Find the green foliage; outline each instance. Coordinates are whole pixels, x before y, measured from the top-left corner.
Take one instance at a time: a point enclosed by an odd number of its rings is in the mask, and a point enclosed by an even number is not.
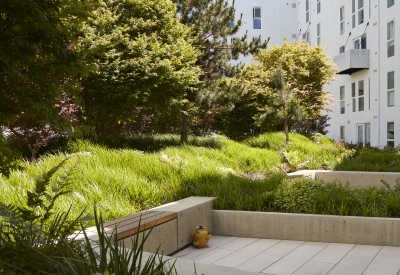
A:
[[[245,55],[256,52],[260,48],[265,48],[268,42],[257,39],[247,43],[247,35],[228,44],[228,37],[234,36],[242,25],[242,19],[235,19],[235,13],[234,2],[231,4],[224,0],[173,0],[177,6],[177,10],[180,22],[192,29],[193,36],[195,40],[194,45],[200,49],[201,54],[196,62],[201,68],[204,73],[199,84],[200,91],[198,98],[202,101],[208,102],[209,104],[230,101],[227,97],[231,85],[226,86],[227,83],[225,77],[231,77],[235,75],[239,72],[238,67],[230,64],[231,59],[238,59],[241,53]]]
[[[321,111],[328,108],[330,97],[323,89],[323,85],[331,83],[337,70],[331,58],[326,55],[322,47],[312,47],[303,41],[299,42],[284,42],[282,46],[275,46],[265,49],[260,49],[254,56],[255,62],[245,67],[240,77],[231,81],[243,85],[244,89],[234,102],[235,108],[223,115],[228,122],[230,113],[235,119],[242,116],[247,118],[249,109],[255,120],[248,127],[252,129],[257,129],[257,120],[261,120],[263,124],[259,130],[263,131],[267,129],[276,131],[282,129],[290,130],[290,120],[297,121],[320,117]],[[251,135],[261,133],[258,131],[245,131],[241,136]],[[247,119],[239,122],[237,126],[240,130],[246,127],[240,123],[249,123]]]
[[[274,202],[275,207],[281,211],[285,212],[289,212],[296,213],[301,212],[310,213],[313,209],[315,198],[315,194],[322,184],[322,181],[319,181],[303,178],[291,180],[287,179],[283,180],[281,185],[273,192]]]
[[[355,154],[356,150],[347,149],[344,145],[334,143],[326,137],[316,136],[317,140],[313,141],[302,135],[295,133],[289,133],[291,141],[289,145],[285,145],[285,138],[283,133],[269,133],[246,139],[243,143],[255,148],[266,148],[280,152],[282,157],[283,166],[282,168],[286,171],[295,171],[305,169],[310,169],[314,170],[323,169],[323,170],[332,169],[341,163],[345,162]]]
[[[11,170],[19,168],[17,156],[18,156],[18,153],[11,149],[9,145],[1,135],[0,136],[0,174],[2,174],[7,177],[8,177],[11,171]]]
[[[1,0],[0,5],[0,123],[23,110],[28,116],[41,114],[42,119],[49,123],[55,124],[59,116],[53,109],[55,100],[62,90],[66,91],[75,88],[76,81],[75,76],[86,71],[84,64],[74,50],[74,47],[82,21],[86,19],[94,1],[90,0],[56,0],[52,1],[32,0],[28,1],[12,0]]]
[[[334,170],[353,171],[363,171],[386,172],[400,172],[400,155],[396,152],[388,152],[382,151],[378,149],[372,148],[364,148],[357,151],[359,152],[352,157],[347,158],[342,162],[338,163],[334,168]]]
[[[161,106],[172,99],[181,100],[187,90],[191,90],[198,82],[200,71],[194,64],[200,52],[191,46],[190,29],[179,23],[178,19],[175,14],[176,8],[174,4],[166,0],[155,1],[149,0],[133,0],[119,1],[105,0],[100,2],[100,7],[94,11],[83,29],[84,35],[79,41],[76,48],[84,56],[85,60],[97,69],[82,81],[83,89],[80,95],[82,102],[83,112],[78,114],[80,121],[86,125],[93,136],[106,136],[111,133],[114,127],[122,122],[134,120],[136,111],[139,107],[156,105]]]
[[[61,239],[70,235],[79,228],[79,224],[83,221],[82,217],[83,211],[72,220],[69,216],[71,208],[66,209],[62,212],[55,213],[53,209],[57,200],[62,196],[70,192],[66,189],[70,184],[69,180],[70,170],[56,179],[52,180],[55,174],[66,161],[64,160],[39,177],[35,179],[35,187],[33,191],[27,191],[26,201],[17,205],[0,202],[0,268],[12,274],[18,270],[17,266],[28,272],[32,273],[41,270],[51,271],[51,269],[45,269],[47,262],[31,255],[31,249],[37,250],[38,254],[44,254],[56,256],[60,256]],[[72,238],[65,241],[75,248],[76,244]]]
[[[84,227],[82,225],[82,233],[83,239],[78,238],[71,242],[71,236],[57,235],[58,248],[56,256],[52,251],[44,250],[40,247],[28,245],[21,239],[16,239],[16,244],[24,248],[27,262],[19,262],[15,263],[8,258],[1,258],[0,261],[4,266],[7,274],[51,274],[70,275],[87,274],[106,275],[115,274],[138,275],[164,275],[177,274],[174,263],[169,260],[164,260],[162,255],[158,255],[158,249],[153,253],[148,253],[144,252],[144,244],[153,230],[151,230],[147,233],[137,234],[132,238],[132,248],[128,249],[123,245],[119,246],[115,237],[117,233],[117,228],[111,234],[106,232],[103,226],[103,219],[95,214],[95,220],[97,232],[97,236],[88,236]],[[28,264],[32,262],[41,263],[41,265],[35,264],[33,271]]]
[[[270,96],[266,105],[259,109],[262,113],[255,118],[261,123],[266,124],[271,123],[270,118],[271,113],[275,118],[272,124],[277,123],[283,123],[285,135],[286,135],[286,145],[289,141],[289,129],[290,125],[294,122],[303,120],[305,117],[305,110],[304,106],[302,106],[300,98],[296,93],[288,88],[287,83],[285,79],[284,73],[281,68],[277,68],[277,69],[274,73],[272,83],[273,91]]]
[[[191,185],[190,189],[193,194],[199,196],[207,196],[217,198],[213,202],[214,209],[246,211],[268,211],[272,209],[273,201],[273,196],[268,192],[271,192],[277,188],[285,177],[285,173],[271,172],[266,173],[248,173],[241,175],[230,174],[225,177],[218,179],[218,185],[209,179],[205,180],[203,184]]]

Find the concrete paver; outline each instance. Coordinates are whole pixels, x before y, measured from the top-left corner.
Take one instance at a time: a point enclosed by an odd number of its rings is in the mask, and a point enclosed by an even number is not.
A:
[[[289,275],[294,273],[298,269],[311,259],[318,253],[328,245],[327,243],[321,243],[307,242],[300,246],[284,257],[266,269],[261,272],[271,274],[276,274]]]
[[[313,256],[312,261],[316,262],[327,263],[336,264],[346,256],[355,246],[354,244],[347,244],[331,243],[326,247],[319,253],[314,257]]]
[[[245,262],[236,267],[236,269],[247,271],[260,273],[261,272],[268,267],[278,261],[282,257],[267,255],[266,255],[261,254],[257,255]]]
[[[219,246],[219,248],[233,250],[237,250],[241,249],[250,244],[260,239],[252,238],[237,238],[221,246]]]
[[[282,257],[286,255],[294,250],[303,244],[305,243],[302,241],[297,241],[283,240],[276,245],[268,249],[261,253],[261,254],[266,255],[277,256]]]
[[[332,275],[355,275],[362,274],[365,270],[381,249],[381,246],[357,245],[327,274]]]
[[[230,250],[218,248],[212,250],[193,259],[195,262],[210,263],[214,263],[221,259],[226,257],[226,256],[230,255],[235,252],[234,250]]]
[[[335,265],[336,264],[327,263],[315,262],[311,260],[306,263],[292,274],[295,275],[323,275],[328,274],[328,273]]]
[[[368,267],[368,269],[391,272],[397,273],[400,269],[400,247],[383,247],[372,261]]]
[[[350,244],[306,242],[299,241],[277,240],[213,236],[206,248],[201,249],[189,247],[173,256],[178,259],[179,274],[193,274],[194,266],[198,274],[239,274],[306,275],[362,275],[395,275],[400,274],[400,247],[388,247]]]
[[[231,254],[227,257],[223,258],[218,261],[214,262],[215,264],[230,267],[236,267],[257,255],[280,242],[278,241],[280,240],[272,240],[262,239],[254,242]]]

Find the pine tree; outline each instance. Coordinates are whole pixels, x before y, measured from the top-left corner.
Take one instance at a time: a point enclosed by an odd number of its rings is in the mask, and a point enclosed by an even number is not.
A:
[[[234,0],[231,6],[226,0],[173,0],[177,6],[177,12],[180,22],[192,28],[195,41],[194,46],[198,48],[201,52],[201,56],[197,59],[196,65],[200,66],[203,72],[201,82],[197,87],[196,92],[188,91],[182,109],[182,123],[181,142],[187,142],[187,127],[188,113],[191,104],[196,102],[208,107],[221,106],[228,103],[237,90],[230,85],[227,81],[230,77],[237,75],[241,67],[230,65],[232,59],[238,59],[241,54],[246,55],[253,53],[259,48],[265,48],[268,42],[261,43],[260,38],[254,40],[249,43],[246,35],[229,43],[227,38],[236,34],[242,24],[241,18],[235,22],[235,15]]]

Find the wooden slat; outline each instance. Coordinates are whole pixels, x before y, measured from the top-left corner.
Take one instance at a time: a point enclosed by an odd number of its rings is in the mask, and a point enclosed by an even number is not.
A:
[[[112,233],[117,227],[117,240],[122,239],[143,231],[172,220],[177,218],[177,214],[169,212],[161,211],[146,211],[138,213],[109,222],[103,223],[105,233]],[[88,232],[97,232],[96,226],[85,229]],[[139,223],[141,224],[139,229]]]
[[[143,224],[143,222],[140,226],[133,227],[127,230],[120,232],[118,232],[117,237],[118,240],[131,236],[135,234],[151,228],[162,224],[175,219],[177,218],[177,214],[176,213],[172,213],[172,214],[160,218]]]

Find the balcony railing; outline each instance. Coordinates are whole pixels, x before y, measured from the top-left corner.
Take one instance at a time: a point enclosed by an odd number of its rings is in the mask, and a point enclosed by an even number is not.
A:
[[[338,75],[339,74],[347,74],[351,75],[351,74],[364,69],[369,69],[369,50],[367,49],[353,49],[346,51],[335,57],[334,56],[334,61],[337,65],[339,69]]]

